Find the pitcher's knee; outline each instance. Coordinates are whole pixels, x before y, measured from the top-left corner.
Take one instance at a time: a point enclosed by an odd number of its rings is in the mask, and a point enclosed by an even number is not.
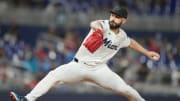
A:
[[[59,79],[57,71],[53,70],[51,71],[47,74],[47,78],[48,77],[57,81],[59,80],[58,77]]]
[[[54,70],[52,70],[46,75],[53,76],[56,74]]]

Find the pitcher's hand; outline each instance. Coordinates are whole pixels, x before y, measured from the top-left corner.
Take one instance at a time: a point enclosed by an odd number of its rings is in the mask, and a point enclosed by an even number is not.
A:
[[[160,58],[160,57],[159,53],[152,51],[148,51],[147,56],[149,58],[154,61],[158,61]]]

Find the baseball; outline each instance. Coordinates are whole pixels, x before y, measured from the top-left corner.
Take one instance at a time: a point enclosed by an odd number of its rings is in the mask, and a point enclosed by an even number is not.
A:
[[[155,56],[153,56],[153,59],[157,61],[158,59],[159,61],[159,57]]]

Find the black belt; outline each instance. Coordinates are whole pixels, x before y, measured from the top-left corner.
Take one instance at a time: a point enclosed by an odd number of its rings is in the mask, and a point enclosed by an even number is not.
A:
[[[73,60],[78,63],[80,61],[75,57]],[[86,65],[90,66],[92,65],[90,65],[85,62],[81,62]]]
[[[79,61],[75,56],[74,61],[78,63]]]

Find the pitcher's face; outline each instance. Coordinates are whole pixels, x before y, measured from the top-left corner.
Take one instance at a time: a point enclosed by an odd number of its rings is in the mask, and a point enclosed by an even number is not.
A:
[[[110,29],[115,29],[120,28],[121,25],[125,23],[126,19],[119,16],[115,14],[111,13],[109,21]]]

